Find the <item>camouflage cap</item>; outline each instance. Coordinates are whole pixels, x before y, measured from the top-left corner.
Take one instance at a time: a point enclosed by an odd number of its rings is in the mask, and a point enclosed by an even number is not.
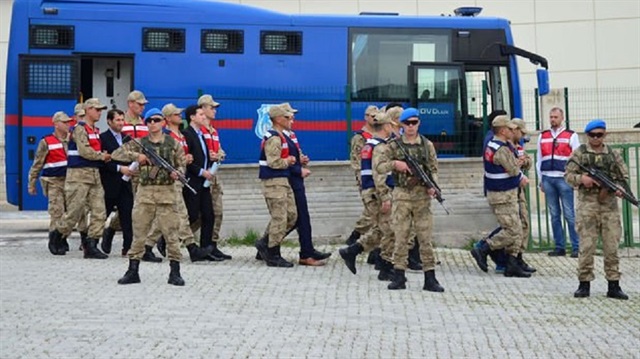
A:
[[[296,112],[297,114],[298,110],[291,107],[291,105],[287,102],[279,105],[281,106],[288,111],[295,114]]]
[[[517,125],[512,123],[508,116],[506,115],[500,115],[495,118],[492,122],[492,127],[498,128],[499,127],[508,127],[512,129],[516,129]]]
[[[399,120],[402,113],[404,111],[402,107],[392,107],[386,111],[386,113],[389,118],[393,123],[394,125],[399,126],[400,126],[400,120]]]
[[[372,116],[378,113],[379,111],[378,107],[374,106],[375,105],[371,105],[367,107],[365,111],[365,115],[372,115]]]
[[[105,110],[103,109],[107,109],[107,106],[101,103],[99,99],[97,98],[89,98],[91,99],[87,99],[84,103],[84,108],[85,110],[91,108],[100,109]]]
[[[389,115],[386,113],[381,111],[376,113],[375,112],[374,117],[373,124],[381,124],[379,125],[386,124],[393,124],[393,122]]]
[[[127,101],[130,102],[134,101],[140,104],[147,104],[148,102],[145,96],[142,92],[138,90],[133,90],[128,96]]]
[[[528,132],[527,130],[525,121],[519,118],[515,118],[511,120],[512,125],[513,124],[517,126],[516,127],[520,129],[523,134],[527,134]]]
[[[272,120],[273,119],[280,116],[291,116],[293,113],[287,110],[284,106],[280,105],[274,105],[269,107],[269,116]]]
[[[58,111],[53,115],[52,120],[53,123],[60,122],[69,122],[73,120],[67,115],[67,114],[62,111]]]
[[[84,104],[83,103],[79,103],[75,105],[74,110],[74,116],[78,116],[80,117],[85,116]]]
[[[198,106],[207,105],[211,106],[215,108],[220,106],[220,103],[216,102],[212,97],[211,95],[207,94],[200,96],[197,103]]]
[[[164,117],[168,117],[177,114],[181,114],[184,110],[183,108],[179,108],[174,105],[173,103],[170,103],[165,105],[162,109],[162,113]]]

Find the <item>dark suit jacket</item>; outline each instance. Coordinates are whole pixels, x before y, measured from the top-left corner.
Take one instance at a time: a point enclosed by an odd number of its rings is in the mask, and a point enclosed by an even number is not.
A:
[[[122,174],[117,171],[117,165],[123,165],[127,166],[131,163],[125,163],[113,160],[108,162],[102,167],[100,169],[100,174],[102,183],[105,193],[105,198],[115,198],[120,197],[123,191],[132,191],[130,180],[129,182],[122,180]],[[109,129],[106,131],[101,133],[100,136],[102,150],[110,154],[120,147],[117,141]]]
[[[183,132],[187,144],[189,149],[189,153],[193,155],[193,162],[187,166],[186,173],[190,185],[196,190],[200,190],[205,180],[204,177],[199,176],[200,170],[204,168],[205,158],[209,167],[212,163],[208,151],[204,152],[202,150],[201,144],[198,135],[192,126],[188,126]]]

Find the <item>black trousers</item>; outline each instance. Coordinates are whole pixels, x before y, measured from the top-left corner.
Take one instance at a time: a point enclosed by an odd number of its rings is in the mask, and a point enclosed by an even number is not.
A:
[[[132,210],[134,202],[133,194],[130,188],[126,189],[123,189],[118,197],[105,198],[106,216],[108,217],[113,210],[114,206],[117,207],[119,220],[121,225],[123,236],[123,249],[128,250],[130,249],[133,241],[132,218]]]
[[[183,195],[188,214],[190,224],[193,224],[197,222],[201,219],[200,235],[200,246],[203,248],[212,244],[212,237],[214,221],[214,214],[210,189],[202,187],[198,189],[196,194],[185,188],[183,188]]]

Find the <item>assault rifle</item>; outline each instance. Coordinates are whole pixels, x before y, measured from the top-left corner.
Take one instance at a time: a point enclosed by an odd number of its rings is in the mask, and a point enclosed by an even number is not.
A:
[[[586,167],[579,163],[573,159],[570,159],[569,162],[573,162],[581,169],[586,172],[588,176],[600,183],[601,186],[611,192],[614,192],[620,190],[624,199],[628,201],[632,204],[640,208],[640,204],[631,191],[625,182],[624,188],[617,185],[614,181],[601,171],[593,167]]]
[[[138,146],[153,165],[161,168],[171,173],[176,172],[178,175],[178,180],[195,195],[197,192],[193,187],[189,185],[187,180],[184,174],[175,168],[167,161],[163,158],[152,148],[144,145],[139,140],[134,138],[127,135],[124,139],[128,138]]]
[[[442,196],[441,190],[435,182],[431,179],[430,175],[426,173],[417,161],[410,155],[402,142],[402,138],[398,138],[396,142],[401,151],[405,157],[405,160],[409,167],[412,173],[417,176],[424,185],[428,188],[433,188],[435,191],[435,197],[440,204],[448,215],[450,214],[449,210],[444,204],[444,199]]]

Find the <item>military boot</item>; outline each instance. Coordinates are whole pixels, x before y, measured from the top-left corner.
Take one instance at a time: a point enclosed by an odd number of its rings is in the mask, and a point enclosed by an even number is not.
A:
[[[172,260],[170,262],[170,272],[168,280],[168,284],[170,284],[178,286],[184,286],[185,282],[181,276],[180,271],[180,262]]]
[[[256,241],[255,246],[257,250],[256,259],[259,260],[268,260],[268,235],[263,235],[263,237],[262,237]]]
[[[525,262],[523,258],[523,254],[521,253],[519,253],[517,257],[518,264],[525,272],[529,272],[532,273],[536,272],[536,268],[532,267]]]
[[[163,235],[158,240],[156,244],[156,246],[159,252],[162,256],[162,257],[166,257],[166,241]]]
[[[158,263],[162,262],[162,258],[156,257],[152,250],[153,248],[152,246],[146,245],[145,246],[145,252],[142,257],[142,261],[149,262]]]
[[[52,230],[54,231],[49,232],[49,235],[48,248],[51,254],[55,255],[59,255],[60,254],[59,245],[62,235],[57,229]],[[62,251],[63,253],[64,255],[64,251]]]
[[[60,248],[58,249],[62,249],[64,252],[63,254],[69,251],[69,244],[66,236],[62,236],[60,240]]]
[[[84,258],[89,259],[107,259],[109,256],[103,253],[97,248],[98,240],[99,239],[87,238],[84,244],[83,243],[84,253]]]
[[[388,286],[388,290],[393,290],[406,289],[406,282],[407,280],[405,276],[405,271],[403,270],[395,269],[392,281]]]
[[[491,250],[487,242],[483,240],[479,242],[479,244],[472,249],[471,253],[480,269],[485,272],[488,272],[487,256],[490,254]]]
[[[390,262],[385,260],[381,258],[380,257],[381,264],[381,268],[378,274],[378,280],[383,281],[390,281],[392,280],[394,275],[393,264]]]
[[[619,281],[608,281],[608,288],[607,297],[616,299],[627,300],[629,299],[628,295],[624,293],[619,285]]]
[[[267,266],[272,267],[290,268],[294,266],[293,263],[286,261],[281,255],[280,250],[280,246],[276,246],[274,247],[268,248],[268,256],[266,260]]]
[[[416,237],[414,244],[414,245],[410,250],[408,254],[408,269],[414,270],[417,271],[421,271],[422,269],[422,264],[420,256],[419,244]]]
[[[192,262],[205,261],[207,257],[211,252],[212,247],[208,247],[208,249],[198,247],[195,243],[192,243],[186,246],[191,260]]]
[[[357,255],[365,251],[360,243],[357,242],[345,248],[340,249],[339,252],[340,256],[344,259],[345,264],[352,273],[355,274],[357,273],[356,266],[355,264]]]
[[[518,265],[518,261],[516,257],[511,255],[508,255],[507,263],[505,271],[504,276],[508,277],[512,277],[527,278],[531,277],[531,273],[525,271]]]
[[[124,276],[118,280],[118,284],[125,284],[140,283],[141,281],[139,275],[139,266],[140,260],[130,259],[129,262],[129,267]]]
[[[349,246],[353,245],[359,239],[361,235],[358,231],[354,230],[350,235],[346,241],[346,245]]]
[[[375,248],[375,249],[369,252],[367,259],[367,264],[371,264],[375,265],[374,269],[379,270],[380,270],[380,257],[381,249],[379,248]]]
[[[105,227],[103,231],[101,246],[103,252],[108,254],[111,252],[112,248],[112,243],[116,232],[113,228]]]
[[[588,281],[580,281],[579,286],[579,287],[574,293],[574,297],[579,298],[589,297],[590,295],[590,282]]]
[[[423,290],[434,292],[444,292],[444,288],[440,285],[436,278],[434,270],[429,270],[424,273],[425,279]]]
[[[86,241],[88,237],[88,232],[80,232],[81,240],[79,248],[80,251],[84,251],[84,244]]]

